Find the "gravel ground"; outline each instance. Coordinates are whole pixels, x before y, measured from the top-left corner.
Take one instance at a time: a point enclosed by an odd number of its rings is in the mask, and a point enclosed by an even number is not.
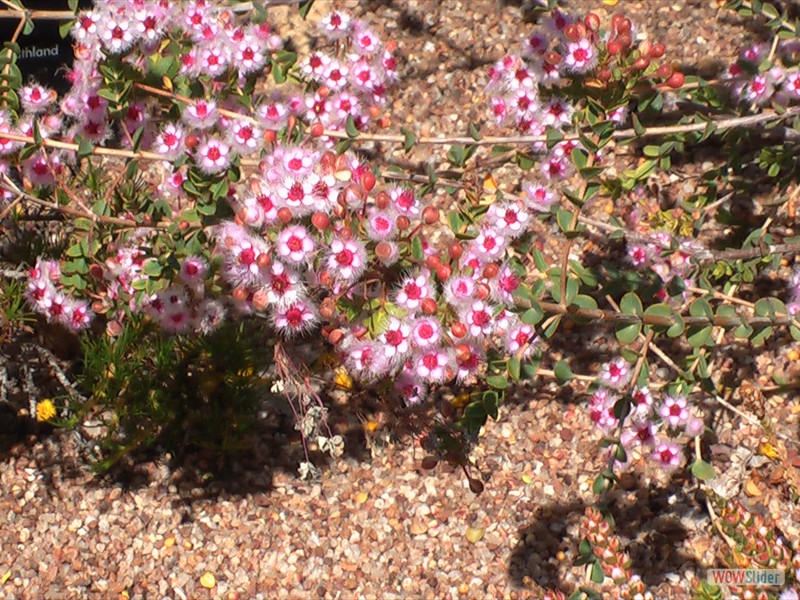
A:
[[[579,540],[576,525],[587,503],[592,503],[591,482],[603,462],[579,391],[545,385],[520,392],[484,434],[474,459],[487,485],[483,495],[472,495],[461,472],[418,470],[422,452],[407,440],[389,444],[383,430],[370,437],[369,452],[363,435],[351,438],[348,456],[327,467],[318,483],[301,482],[295,475],[300,445],[275,426],[265,426],[249,459],[235,462],[220,479],[200,456],[191,468],[173,467],[169,455],[142,460],[115,477],[96,477],[86,466],[95,444],[87,432],[30,433],[0,457],[0,598],[537,598],[547,589],[573,590],[583,577],[582,569],[571,567]],[[383,1],[363,2],[358,10],[398,41],[407,80],[420,80],[396,94],[392,113],[404,116],[391,126],[418,125],[420,133],[463,133],[468,122],[485,123],[485,67],[506,51],[516,49],[527,26],[515,1]],[[635,568],[657,599],[688,598],[697,578],[718,562],[720,540],[711,535],[711,525],[694,483],[677,474],[670,480],[645,469],[633,469],[612,501],[622,537],[628,540]],[[621,2],[645,31],[675,49],[675,61],[698,65],[705,76],[714,76],[751,32],[735,19],[720,15],[704,1],[672,2]],[[786,499],[785,488],[756,481],[757,494],[740,492],[753,509],[774,515],[786,536],[797,540],[800,511]],[[734,448],[758,446],[761,431],[727,412],[711,405],[721,466]],[[796,437],[800,415],[797,399],[771,396],[767,404],[780,432]],[[768,377],[770,369],[792,369],[779,359],[786,346],[778,339],[752,369],[756,377]],[[408,155],[394,154],[395,160],[437,160],[420,148]],[[569,8],[606,10],[597,1],[569,2]],[[563,344],[590,345],[577,330]],[[743,486],[745,473],[732,484]]]

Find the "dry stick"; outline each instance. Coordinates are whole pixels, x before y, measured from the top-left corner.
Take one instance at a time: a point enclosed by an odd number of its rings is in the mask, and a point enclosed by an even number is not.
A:
[[[71,11],[39,10],[23,11],[14,7],[0,11],[0,19],[18,19],[26,17],[31,20],[71,20],[75,18],[75,14]],[[2,3],[11,6],[7,2]]]
[[[754,303],[749,302],[728,294],[716,291],[711,291],[691,286],[686,286],[686,289],[691,292],[702,296],[711,295],[715,298],[725,300],[729,302],[742,305],[752,309],[755,307]]]

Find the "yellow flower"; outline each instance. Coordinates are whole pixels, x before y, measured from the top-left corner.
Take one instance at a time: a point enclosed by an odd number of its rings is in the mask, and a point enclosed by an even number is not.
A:
[[[608,6],[612,6],[612,7],[617,5],[619,0],[602,0],[602,3]]]
[[[36,404],[36,417],[38,422],[44,422],[48,421],[56,416],[57,412],[52,400],[48,399],[43,399]]]
[[[335,371],[334,381],[335,385],[342,389],[348,390],[352,389],[353,383],[352,379],[346,370],[342,366]]]

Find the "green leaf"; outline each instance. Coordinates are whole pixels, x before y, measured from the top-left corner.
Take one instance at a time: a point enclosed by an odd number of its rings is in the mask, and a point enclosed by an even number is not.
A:
[[[468,134],[476,141],[480,141],[481,137],[480,133],[477,127],[474,123],[469,123],[468,128]]]
[[[345,129],[347,135],[351,138],[356,138],[359,134],[358,129],[357,129],[352,115],[348,115],[346,122]]]
[[[635,132],[637,136],[642,136],[646,133],[646,129],[642,124],[637,115],[635,113],[631,115],[632,119],[632,125]]]
[[[408,129],[403,127],[400,130],[404,137],[404,149],[407,153],[411,150],[416,143],[416,137],[414,133]]]
[[[588,154],[579,148],[574,148],[571,152],[572,159],[578,170],[584,169],[586,167],[588,159]]]
[[[78,157],[85,157],[93,153],[94,147],[91,142],[87,139],[79,136],[75,136],[78,142],[78,149],[77,153]]]
[[[514,381],[519,381],[521,377],[521,365],[520,361],[517,357],[513,356],[508,360],[507,369],[509,373]]]
[[[605,575],[601,567],[598,563],[593,563],[591,570],[591,581],[597,584],[602,584],[605,579]]]
[[[692,464],[691,471],[694,476],[702,481],[707,481],[714,478],[716,475],[715,471],[712,465],[701,459],[699,459]]]
[[[520,320],[525,324],[532,326],[534,326],[542,320],[544,316],[544,312],[538,302],[534,301],[531,304],[531,308],[527,310],[521,315]]]
[[[592,488],[595,495],[600,495],[603,491],[606,485],[606,479],[604,474],[600,472],[594,480]]]
[[[711,337],[713,330],[713,326],[710,325],[702,326],[693,325],[693,326],[688,327],[686,332],[687,340],[692,347],[697,348],[701,347],[706,344]]]
[[[483,407],[487,415],[491,416],[493,420],[497,420],[499,416],[499,400],[497,392],[489,390],[482,395]]]
[[[636,315],[640,317],[644,314],[642,303],[638,296],[632,292],[627,292],[620,301],[620,308],[623,313],[632,315]]]
[[[508,386],[508,380],[505,376],[501,375],[494,375],[486,378],[487,383],[492,387],[501,390],[505,390]]]
[[[704,317],[713,322],[713,311],[708,301],[703,298],[698,298],[691,303],[689,307],[689,314],[694,317]]]
[[[424,260],[424,249],[422,243],[421,238],[417,236],[412,241],[411,249],[412,255],[415,259],[420,260]]]
[[[638,337],[641,332],[642,328],[641,322],[627,324],[623,323],[618,323],[615,328],[615,332],[617,339],[621,344],[628,345],[632,344]]]
[[[316,0],[303,0],[298,7],[300,16],[305,20],[313,5]]]
[[[573,376],[573,372],[568,364],[565,360],[561,360],[556,363],[553,370],[557,380],[560,383],[565,383],[571,380]]]

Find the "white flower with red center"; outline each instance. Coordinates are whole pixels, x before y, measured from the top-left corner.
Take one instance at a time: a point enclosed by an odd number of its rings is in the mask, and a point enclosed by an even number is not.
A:
[[[546,160],[542,162],[541,171],[547,180],[563,180],[571,173],[571,165],[565,158],[552,155]]]
[[[584,38],[576,42],[568,43],[566,53],[563,63],[568,71],[581,74],[586,73],[593,69],[596,63],[596,50],[590,41]]]
[[[306,77],[317,80],[323,79],[325,71],[332,59],[328,56],[320,53],[312,53],[301,63],[300,70]]]
[[[263,51],[263,45],[258,39],[251,36],[245,36],[238,44],[235,49],[233,55],[234,62],[240,73],[246,75],[257,71],[266,63],[266,57]]]
[[[21,147],[24,146],[24,142],[15,141],[8,138],[2,137],[2,133],[9,133],[16,134],[17,132],[12,129],[8,124],[4,123],[0,126],[0,156],[6,156],[14,152]]]
[[[538,114],[540,107],[538,101],[536,92],[531,89],[519,89],[514,94],[509,104],[514,107],[518,116],[530,118]]]
[[[442,336],[441,325],[435,318],[429,317],[423,317],[413,322],[412,327],[413,339],[415,347],[423,349],[439,345]]]
[[[667,470],[673,469],[679,466],[683,458],[681,450],[676,444],[667,442],[660,442],[653,452],[652,457],[661,467]]]
[[[187,51],[180,54],[179,53],[180,67],[179,73],[183,75],[192,76],[198,75],[199,68],[198,51],[194,46]]]
[[[170,158],[174,158],[183,151],[185,133],[182,127],[174,123],[168,123],[164,125],[154,141],[153,150]]]
[[[350,16],[346,13],[338,11],[334,11],[322,18],[319,24],[321,31],[330,39],[340,39],[348,34],[352,20]]]
[[[209,174],[213,174],[218,173],[226,169],[230,164],[230,148],[228,144],[221,140],[216,138],[209,138],[197,148],[197,162],[201,170]]]
[[[148,122],[149,117],[143,103],[132,103],[129,106],[125,114],[122,125],[131,137],[132,137],[134,133]]]
[[[219,115],[215,101],[201,99],[196,101],[185,108],[182,115],[182,119],[191,126],[201,129],[206,129],[210,128],[216,124]]]
[[[80,113],[83,118],[93,120],[100,120],[105,118],[107,114],[108,101],[97,94],[96,91],[92,91],[86,93],[81,96],[82,106]]]
[[[685,426],[690,416],[687,406],[687,401],[685,397],[679,396],[666,396],[659,410],[659,414],[671,429],[679,429]]]
[[[634,412],[643,416],[649,414],[653,405],[654,400],[653,399],[652,394],[647,387],[635,387],[631,393],[631,398]]]
[[[181,265],[180,274],[181,279],[188,285],[193,285],[204,282],[206,276],[207,276],[209,267],[207,262],[204,258],[197,256],[188,256],[183,261]]]
[[[184,333],[190,329],[192,323],[190,311],[184,307],[179,307],[174,309],[168,310],[161,316],[159,323],[164,330],[171,333]]]
[[[536,84],[534,72],[525,66],[521,61],[515,70],[509,72],[506,77],[508,83],[508,87],[512,90],[519,90],[524,89],[536,93]]]
[[[794,71],[796,72],[790,72],[786,74],[786,79],[783,84],[782,90],[787,93],[795,99],[800,98],[800,72]]]
[[[295,303],[305,295],[305,286],[302,284],[300,274],[278,261],[274,261],[268,269],[266,285],[262,288],[267,293],[267,301],[269,304],[288,305]]]
[[[657,427],[650,419],[644,418],[639,418],[626,423],[625,427],[620,436],[621,443],[627,448],[634,446],[642,446],[653,447],[656,442],[656,437]]]
[[[506,342],[507,348],[510,354],[524,360],[529,358],[539,342],[539,339],[534,330],[530,325],[524,324],[519,324],[510,328],[506,335]]]
[[[323,77],[324,83],[331,91],[336,92],[340,91],[347,85],[350,72],[349,67],[334,59],[330,62],[325,71]]]
[[[341,121],[345,121],[349,116],[356,117],[360,114],[360,102],[358,98],[346,92],[342,92],[331,100],[332,104],[332,108],[336,117]]]
[[[466,250],[462,255],[460,262],[460,267],[463,269],[471,269],[474,278],[478,278],[481,274],[480,271],[485,263],[485,261],[475,252],[468,246]]]
[[[627,252],[630,262],[636,267],[641,267],[647,265],[651,259],[651,254],[647,245],[637,244],[629,244]]]
[[[226,311],[222,303],[216,300],[204,299],[198,307],[195,322],[195,326],[200,333],[206,335],[218,329],[225,319]]]
[[[39,187],[44,187],[52,185],[55,181],[55,175],[61,171],[61,163],[56,154],[49,156],[42,151],[41,150],[23,162],[23,172],[30,181],[32,185]]]
[[[258,257],[262,254],[269,255],[270,250],[265,241],[252,235],[249,229],[229,221],[221,224],[216,228],[217,248],[222,253],[224,260],[222,274],[227,280],[235,285],[259,285],[263,283],[264,274],[258,264]]]
[[[400,359],[407,355],[410,350],[410,340],[412,333],[410,324],[403,323],[394,317],[390,317],[389,322],[385,330],[379,335],[378,339],[382,345],[383,351],[387,359],[394,360]]]
[[[373,210],[368,217],[366,231],[368,237],[374,241],[380,241],[394,238],[397,232],[395,215],[388,211]]]
[[[415,312],[420,308],[423,301],[427,298],[432,297],[432,290],[429,275],[422,273],[414,277],[405,278],[401,283],[395,297],[395,303],[410,311]]]
[[[309,121],[313,122],[318,120],[325,121],[330,117],[331,104],[329,98],[321,96],[318,92],[314,96],[310,96],[305,99],[305,105],[306,109],[305,118]]]
[[[442,349],[433,349],[417,354],[414,360],[414,373],[423,380],[432,383],[442,383],[449,380],[455,374],[453,357],[451,353]]]
[[[100,38],[106,49],[112,54],[119,54],[124,52],[132,46],[134,40],[133,31],[130,20],[109,15],[108,19],[98,22]]]
[[[75,330],[79,330],[88,327],[92,319],[93,314],[89,306],[86,302],[77,301],[73,301],[69,303],[67,315],[63,323]]]
[[[457,309],[469,306],[472,302],[476,287],[476,283],[472,278],[464,276],[452,278],[445,283],[444,292],[447,303]]]
[[[774,87],[772,82],[767,74],[761,74],[756,76],[744,87],[743,94],[745,101],[760,105],[768,102],[774,91]]]
[[[43,112],[56,100],[57,96],[53,90],[40,85],[35,84],[22,87],[20,91],[20,100],[24,109],[29,112],[35,114]]]
[[[463,382],[477,374],[485,358],[485,353],[482,346],[477,346],[466,342],[468,352],[456,356],[456,378],[458,382]]]
[[[326,263],[328,270],[332,272],[335,278],[344,282],[354,282],[363,271],[366,265],[366,250],[362,242],[354,239],[346,240],[335,238],[330,244],[330,249]]]
[[[482,301],[479,300],[472,303],[470,307],[464,314],[463,321],[467,326],[469,334],[473,337],[479,337],[491,335],[494,325],[494,321],[492,313],[492,308]]]
[[[295,225],[282,230],[278,236],[277,252],[280,257],[288,261],[297,265],[307,263],[311,257],[311,253],[315,250],[316,244],[306,228],[301,225]]]
[[[406,406],[414,406],[419,404],[425,399],[426,393],[425,384],[417,379],[412,373],[402,372],[395,382],[395,389],[402,400],[405,402]]]
[[[379,82],[380,78],[369,63],[361,59],[351,65],[350,79],[355,86],[363,90],[372,91]]]
[[[72,27],[71,32],[73,38],[80,42],[86,42],[94,39],[98,32],[98,25],[99,19],[94,11],[81,11],[77,16]]]
[[[492,115],[494,116],[496,124],[500,124],[508,117],[508,104],[505,98],[501,97],[493,97],[491,99]]]
[[[491,261],[501,258],[506,249],[508,242],[507,238],[490,227],[483,227],[476,238],[470,242],[470,249],[477,255],[484,260]]]
[[[503,231],[505,236],[513,239],[525,233],[531,221],[531,216],[521,204],[517,203],[507,202],[508,203],[494,204],[489,208],[486,217],[489,219],[493,226]]]
[[[601,383],[615,389],[622,389],[629,382],[632,375],[631,369],[629,363],[622,358],[618,358],[603,365],[599,378]]]
[[[164,22],[163,16],[156,11],[144,10],[137,10],[135,16],[134,27],[138,37],[151,43],[160,40],[164,34],[163,30]]]
[[[389,195],[395,209],[399,214],[404,215],[412,219],[421,215],[421,209],[413,190],[399,187],[393,187],[388,190]]]
[[[252,123],[240,120],[234,120],[230,129],[231,134],[230,139],[233,146],[240,154],[244,154],[253,153],[261,147],[262,143],[262,132]]]
[[[292,337],[306,332],[313,328],[318,321],[317,311],[315,306],[310,302],[306,300],[299,300],[288,306],[278,306],[273,310],[272,319],[274,326],[278,332],[287,337]]]
[[[316,201],[314,194],[314,190],[319,180],[318,176],[312,172],[301,179],[285,178],[277,188],[278,195],[284,205],[291,209],[294,216],[301,216],[308,213],[314,208]]]
[[[387,374],[390,364],[379,344],[374,341],[358,341],[347,348],[344,352],[344,364],[348,372],[355,376],[356,378],[367,381],[374,380]]]
[[[609,435],[615,430],[619,423],[614,413],[614,406],[619,398],[605,389],[598,389],[592,396],[589,403],[589,410],[590,418],[601,431],[605,435]]]
[[[513,294],[519,287],[521,283],[520,277],[513,271],[509,265],[504,265],[500,270],[497,277],[490,282],[491,289],[493,297],[503,303],[510,305],[514,305],[514,299]]]
[[[319,159],[319,154],[304,148],[297,147],[286,150],[281,157],[281,165],[290,176],[296,178],[301,178],[310,172]]]
[[[551,126],[560,129],[566,126],[570,125],[574,108],[561,98],[552,98],[543,106],[542,113],[542,121],[544,125]]]
[[[391,81],[395,81],[398,79],[398,75],[397,71],[398,63],[397,59],[390,50],[386,49],[383,53],[381,63],[385,77]]]
[[[763,44],[755,44],[741,50],[740,55],[740,59],[753,65],[756,66],[761,63],[766,56],[769,50],[767,46]]]
[[[289,111],[288,107],[283,103],[275,101],[263,104],[259,106],[256,112],[257,116],[262,122],[265,128],[272,130],[277,130],[285,127],[288,121]]]
[[[332,211],[336,205],[341,187],[340,183],[333,174],[328,174],[319,176],[319,181],[314,185],[313,194],[315,200],[314,205],[314,209],[323,212],[328,213]]]
[[[524,55],[531,58],[536,58],[543,57],[547,52],[550,45],[550,40],[543,32],[535,31],[524,42]]]
[[[111,134],[109,123],[104,119],[100,119],[96,120],[87,120],[81,123],[71,131],[76,131],[83,137],[94,143],[100,143],[106,140]]]
[[[357,52],[367,55],[372,55],[377,51],[380,42],[377,36],[367,29],[360,26],[352,35],[354,46]]]
[[[622,106],[607,112],[606,119],[615,123],[619,125],[623,124],[627,119],[628,114],[628,110],[626,106]]]

